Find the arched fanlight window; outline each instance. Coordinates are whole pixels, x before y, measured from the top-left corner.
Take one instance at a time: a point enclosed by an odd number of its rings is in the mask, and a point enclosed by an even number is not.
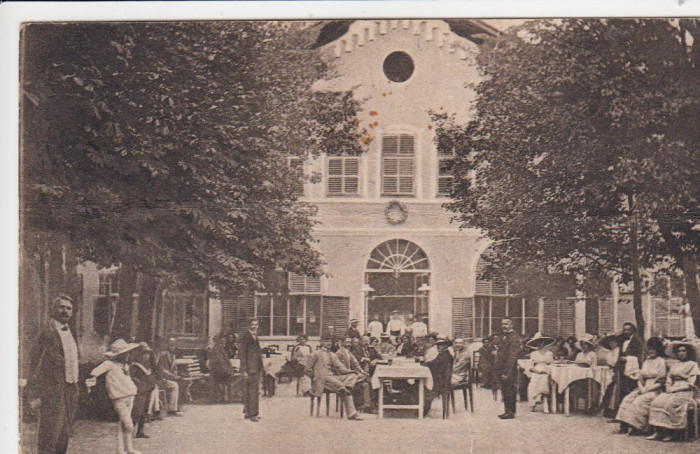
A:
[[[414,243],[403,239],[392,239],[381,244],[374,249],[371,254],[367,264],[367,269],[374,270],[384,270],[398,273],[416,270],[429,270],[429,261],[424,251]]]

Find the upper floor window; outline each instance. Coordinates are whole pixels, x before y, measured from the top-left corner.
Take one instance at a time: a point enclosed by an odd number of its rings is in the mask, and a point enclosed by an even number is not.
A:
[[[447,151],[438,151],[438,187],[437,194],[440,196],[448,196],[452,193],[454,178],[451,167],[455,155],[453,151],[445,152]]]
[[[359,158],[355,157],[332,157],[328,159],[327,195],[331,196],[352,195],[357,195],[359,190]]]
[[[297,196],[304,196],[303,168],[303,160],[297,157],[288,157],[287,162],[289,167],[299,173],[300,178],[299,179],[293,190],[293,194]]]
[[[414,196],[414,179],[415,141],[413,136],[405,134],[400,135],[384,136],[382,140],[382,195],[387,196]]]

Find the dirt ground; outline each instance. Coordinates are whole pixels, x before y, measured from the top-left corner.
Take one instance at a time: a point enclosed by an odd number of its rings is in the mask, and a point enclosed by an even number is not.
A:
[[[465,410],[458,395],[457,413],[444,421],[441,416],[441,403],[435,400],[429,418],[421,420],[406,418],[387,418],[379,420],[376,415],[366,414],[363,421],[357,422],[340,419],[331,402],[331,417],[325,417],[323,403],[321,418],[309,417],[309,398],[294,397],[293,385],[278,386],[278,393],[274,398],[261,397],[261,421],[257,423],[243,420],[241,404],[187,405],[182,417],[171,417],[146,425],[151,439],[135,439],[135,446],[142,454],[247,453],[348,453],[388,451],[402,453],[643,453],[700,454],[700,441],[669,443],[648,441],[641,437],[613,434],[618,425],[607,424],[601,416],[530,413],[524,403],[519,403],[518,414],[515,420],[499,420],[496,416],[502,412],[502,403],[494,401],[489,390],[476,389],[474,414]],[[112,454],[116,452],[116,423],[78,420],[68,453]],[[34,453],[34,423],[23,426],[23,453]]]

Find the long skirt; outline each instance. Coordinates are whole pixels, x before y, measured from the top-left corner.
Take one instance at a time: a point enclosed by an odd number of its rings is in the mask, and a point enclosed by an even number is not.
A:
[[[542,395],[549,395],[549,375],[541,373],[532,373],[530,379],[529,384],[527,389],[528,403],[532,406],[542,401]]]
[[[659,395],[659,391],[654,391],[640,394],[638,390],[634,390],[623,399],[620,405],[617,415],[615,419],[641,431],[647,431],[649,422],[649,414],[652,401]]]
[[[692,391],[683,391],[685,392],[667,393],[660,394],[652,401],[649,416],[649,424],[654,426],[677,430],[685,429],[687,424],[687,405],[692,402]]]

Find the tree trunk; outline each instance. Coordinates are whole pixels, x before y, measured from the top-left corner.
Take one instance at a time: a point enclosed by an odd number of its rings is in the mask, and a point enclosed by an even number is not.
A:
[[[694,324],[694,328],[696,336],[700,337],[700,291],[698,287],[698,268],[697,257],[694,253],[689,253],[684,255],[682,264],[685,284],[685,290],[687,301],[690,307],[691,316]]]
[[[645,323],[643,315],[642,300],[642,282],[640,268],[640,260],[638,246],[638,221],[636,211],[635,203],[633,195],[628,195],[628,204],[630,211],[629,233],[630,237],[630,254],[632,271],[633,285],[633,305],[637,327],[637,331],[640,335],[644,339],[645,327]]]

